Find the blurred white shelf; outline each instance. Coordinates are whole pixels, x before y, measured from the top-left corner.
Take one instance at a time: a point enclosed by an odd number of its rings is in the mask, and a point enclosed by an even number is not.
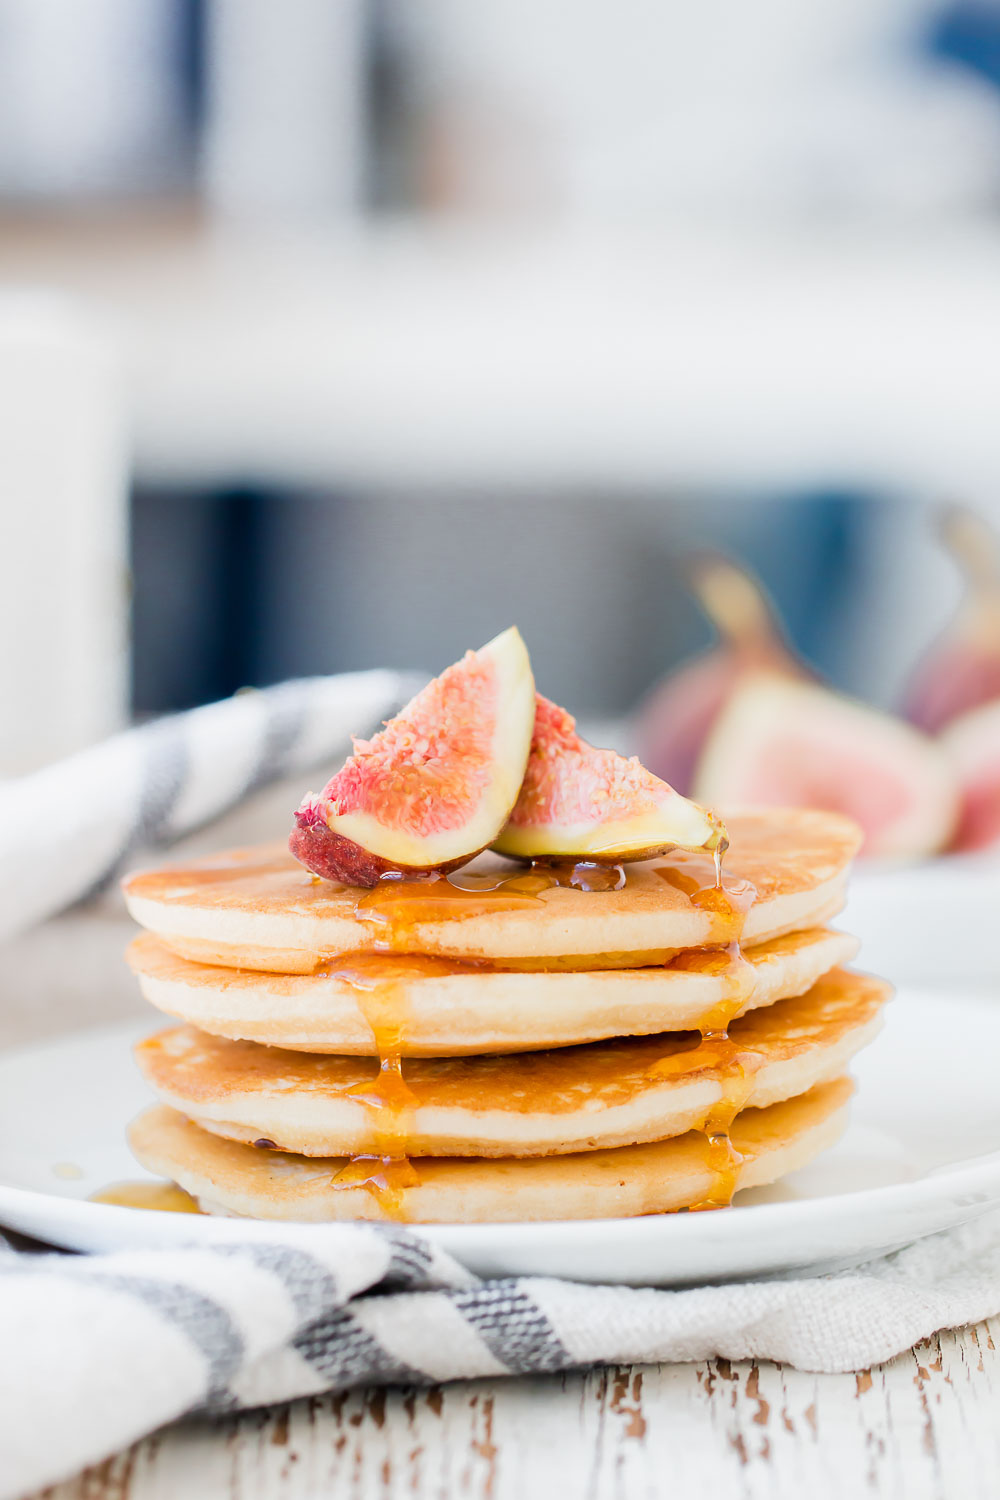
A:
[[[68,299],[41,295],[5,295],[0,293],[0,578],[0,779],[68,754],[120,728],[125,719],[128,681],[127,630],[127,521],[128,455],[119,360],[102,324]]]
[[[942,232],[923,225],[876,233],[646,232],[568,236],[393,226],[352,234],[262,240],[182,228],[147,234],[27,233],[5,237],[5,279],[44,283],[85,295],[116,321],[130,361],[136,462],[143,477],[186,482],[249,476],[286,482],[557,484],[775,486],[859,483],[924,495],[958,490],[976,496],[1000,485],[996,400],[1000,374],[1000,226]]]

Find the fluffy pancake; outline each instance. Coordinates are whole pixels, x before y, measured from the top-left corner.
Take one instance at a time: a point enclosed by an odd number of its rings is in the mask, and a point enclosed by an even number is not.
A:
[[[877,1033],[888,985],[866,976],[835,969],[804,996],[753,1011],[732,1024],[728,1040],[689,1033],[609,1041],[549,1051],[491,1056],[408,1060],[403,1074],[382,1078],[372,1060],[296,1053],[210,1037],[189,1027],[168,1030],[137,1045],[138,1064],[162,1100],[215,1134],[252,1143],[263,1138],[283,1150],[311,1156],[394,1155],[503,1157],[563,1154],[664,1139],[703,1126],[719,1110],[731,1116],[741,1106],[763,1107],[801,1093],[844,1072],[852,1056]]]
[[[509,971],[423,956],[356,954],[333,960],[309,975],[281,975],[198,964],[177,956],[150,933],[133,941],[127,956],[145,997],[161,1010],[213,1034],[287,1049],[375,1056],[377,1030],[390,1019],[400,1055],[437,1057],[571,1045],[611,1037],[696,1029],[808,990],[823,973],[854,958],[859,944],[853,937],[824,928],[786,935],[745,951],[746,965],[718,950],[680,955],[665,966],[631,969],[536,972]]]
[[[699,1131],[651,1144],[559,1156],[495,1160],[443,1158],[420,1158],[415,1169],[417,1181],[389,1201],[363,1185],[336,1186],[336,1178],[345,1165],[343,1158],[312,1159],[259,1149],[212,1135],[167,1106],[157,1106],[138,1117],[128,1133],[133,1153],[144,1167],[181,1185],[208,1212],[271,1220],[318,1221],[361,1219],[426,1223],[512,1222],[623,1217],[677,1210],[706,1201],[715,1183],[709,1143]],[[737,1189],[769,1183],[800,1167],[836,1141],[846,1125],[852,1082],[843,1077],[766,1109],[747,1109],[738,1116],[730,1135],[743,1159],[737,1170]]]
[[[709,856],[676,851],[664,858],[627,866],[621,889],[587,891],[560,884],[526,890],[523,869],[487,854],[449,880],[433,882],[383,882],[371,893],[316,879],[284,850],[267,847],[132,876],[124,887],[130,914],[177,953],[201,962],[285,973],[310,973],[336,954],[363,951],[419,953],[508,964],[577,964],[600,969],[662,962],[680,950],[729,941],[742,923],[721,901],[703,898],[715,875]],[[726,817],[731,843],[726,862],[727,886],[747,884],[756,894],[745,920],[744,941],[755,943],[827,920],[842,904],[847,868],[861,841],[858,826],[840,815],[797,809],[771,809]],[[495,889],[460,890],[452,881],[478,879]]]

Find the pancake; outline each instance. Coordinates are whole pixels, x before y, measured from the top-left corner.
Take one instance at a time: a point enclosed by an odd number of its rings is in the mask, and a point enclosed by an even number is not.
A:
[[[128,1134],[133,1153],[144,1167],[181,1185],[207,1212],[269,1220],[318,1221],[369,1219],[425,1223],[518,1222],[627,1217],[683,1209],[709,1200],[715,1179],[709,1141],[698,1131],[656,1143],[560,1156],[500,1160],[424,1158],[415,1167],[417,1182],[389,1199],[363,1185],[336,1186],[334,1180],[347,1163],[341,1158],[312,1159],[259,1149],[212,1135],[167,1106],[156,1106],[137,1118]],[[731,1141],[743,1158],[736,1171],[737,1188],[763,1185],[799,1168],[837,1141],[846,1125],[852,1083],[844,1077],[765,1109],[744,1109],[733,1125]]]
[[[378,1026],[391,1017],[402,1057],[437,1057],[566,1046],[605,1038],[711,1028],[744,1012],[808,990],[821,975],[855,957],[859,942],[848,934],[812,928],[745,950],[746,965],[718,950],[681,955],[665,967],[581,971],[523,972],[468,965],[434,957],[366,954],[347,955],[307,975],[287,976],[198,964],[177,956],[149,933],[137,937],[126,954],[146,999],[163,1011],[212,1034],[287,1049],[375,1056]]]
[[[711,856],[677,850],[666,857],[624,867],[619,889],[580,889],[561,881],[592,883],[603,873],[580,867],[546,876],[488,854],[449,877],[426,881],[383,881],[371,892],[314,878],[283,848],[253,849],[133,876],[123,886],[132,917],[180,955],[204,963],[285,973],[310,973],[335,955],[361,951],[420,953],[509,965],[608,968],[659,964],[678,951],[742,938],[752,944],[823,922],[842,905],[848,867],[861,841],[858,826],[840,815],[797,809],[770,809],[725,817],[732,842],[724,866],[728,900],[715,890]]]
[[[889,986],[869,977],[838,969],[821,979],[807,995],[752,1012],[732,1024],[728,1038],[670,1034],[531,1053],[408,1061],[402,1076],[380,1074],[372,1060],[296,1053],[210,1037],[190,1027],[171,1029],[141,1042],[135,1050],[139,1065],[161,1100],[215,1134],[250,1143],[264,1138],[282,1150],[312,1156],[391,1155],[505,1157],[563,1154],[660,1140],[702,1127],[720,1113],[730,1119],[741,1106],[766,1107],[843,1074],[853,1055],[877,1033]]]

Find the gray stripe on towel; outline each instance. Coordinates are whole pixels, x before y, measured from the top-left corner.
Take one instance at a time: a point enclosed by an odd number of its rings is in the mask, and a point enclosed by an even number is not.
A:
[[[398,1361],[365,1329],[359,1325],[350,1309],[337,1309],[312,1323],[294,1342],[293,1347],[317,1372],[331,1389],[341,1388],[368,1381],[383,1383],[412,1384],[427,1383],[428,1377]]]
[[[78,899],[84,902],[98,894],[114,877],[133,850],[159,840],[185,786],[189,769],[188,747],[183,730],[184,716],[165,719],[138,732],[136,739],[142,765],[141,783],[135,817],[117,852],[101,874]]]
[[[218,1243],[205,1247],[215,1254],[248,1261],[272,1274],[284,1287],[300,1319],[315,1317],[317,1310],[337,1305],[343,1300],[343,1294],[338,1287],[336,1279],[321,1262],[306,1252],[286,1245],[261,1243],[226,1244]]]
[[[209,1394],[224,1389],[238,1370],[244,1354],[244,1342],[241,1332],[225,1309],[209,1297],[180,1282],[115,1272],[96,1271],[88,1259],[71,1257],[58,1267],[58,1276],[97,1285],[109,1291],[134,1297],[162,1318],[167,1325],[183,1332],[204,1358],[208,1367],[207,1390]],[[53,1256],[20,1258],[19,1274],[52,1274]],[[3,1270],[10,1269],[5,1260]],[[201,1397],[194,1405],[201,1406]]]
[[[310,690],[306,682],[292,681],[268,690],[267,715],[262,734],[257,762],[243,788],[237,793],[236,801],[248,795],[282,775],[287,766],[290,755],[307,722]]]
[[[450,1294],[452,1301],[498,1360],[513,1371],[546,1373],[568,1368],[574,1362],[546,1315],[532,1298],[512,1280],[499,1280],[471,1289]]]

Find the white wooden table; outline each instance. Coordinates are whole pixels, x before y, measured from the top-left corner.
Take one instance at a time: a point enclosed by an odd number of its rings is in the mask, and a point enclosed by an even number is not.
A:
[[[604,1500],[609,1497],[782,1500],[850,1500],[870,1493],[891,1500],[997,1500],[1000,1490],[1000,1318],[975,1328],[944,1334],[886,1364],[857,1375],[812,1375],[767,1364],[628,1367],[567,1376],[458,1384],[427,1390],[364,1390],[230,1419],[180,1424],[47,1493],[54,1500],[375,1500],[375,1496],[433,1500],[482,1496],[486,1500]],[[130,929],[120,917],[73,915],[5,946],[0,1047],[134,1012],[140,1005],[119,957]]]
[[[619,1367],[562,1377],[477,1382],[424,1389],[361,1390],[240,1417],[178,1425],[47,1493],[51,1500],[314,1500],[321,1495],[353,1500],[403,1496],[416,1500],[531,1500],[551,1497],[691,1497],[806,1500],[877,1495],[885,1500],[994,1499],[1000,1491],[1000,1319],[935,1338],[887,1364],[856,1375],[811,1375],[767,1364]]]

